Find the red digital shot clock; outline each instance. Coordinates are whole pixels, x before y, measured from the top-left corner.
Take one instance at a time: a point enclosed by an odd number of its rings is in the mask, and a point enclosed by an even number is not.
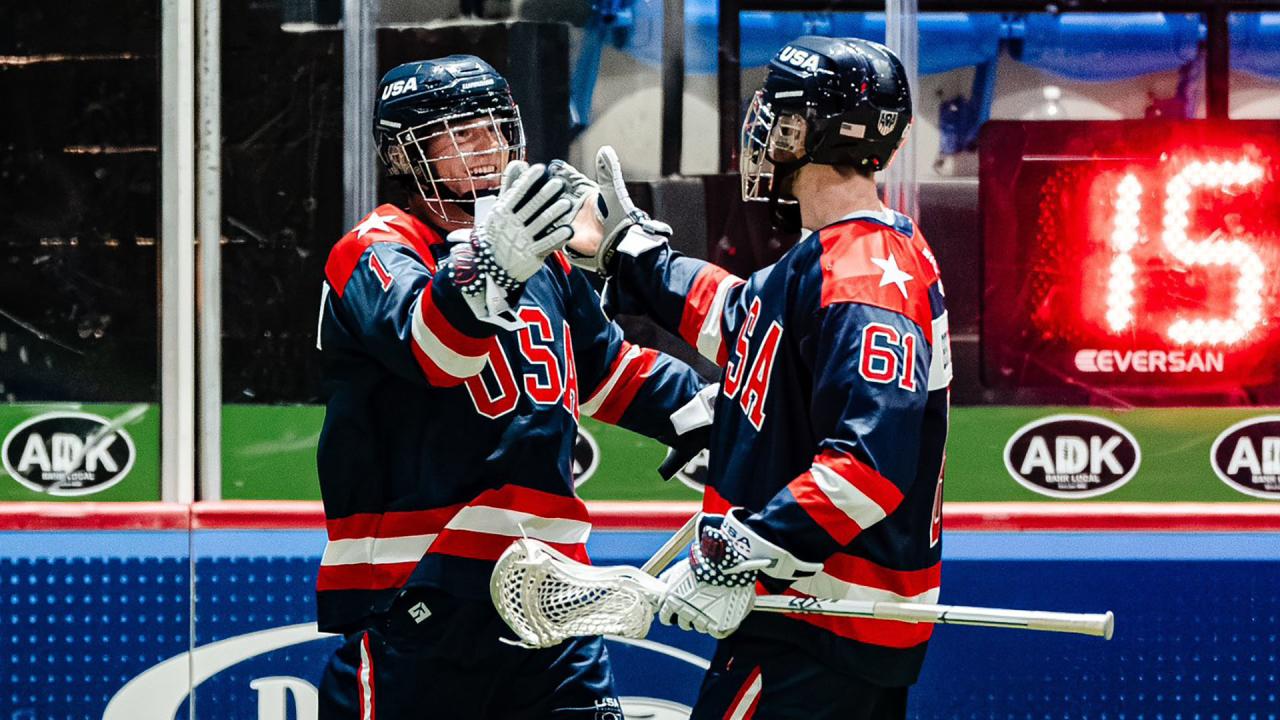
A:
[[[1145,121],[990,122],[980,138],[980,203],[983,232],[983,300],[981,337],[984,383],[990,387],[1038,390],[1127,404],[1169,404],[1179,402],[1246,404],[1280,401],[1280,122],[1262,121]]]

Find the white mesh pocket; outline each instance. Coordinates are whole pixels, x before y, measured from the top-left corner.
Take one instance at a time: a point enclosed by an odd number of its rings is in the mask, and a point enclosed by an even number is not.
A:
[[[647,633],[663,590],[662,582],[634,568],[624,567],[594,567],[576,562],[537,540],[523,539],[514,542],[497,561],[491,579],[491,597],[499,614],[525,645],[536,647],[550,647],[572,637],[612,634],[632,638],[643,638]]]

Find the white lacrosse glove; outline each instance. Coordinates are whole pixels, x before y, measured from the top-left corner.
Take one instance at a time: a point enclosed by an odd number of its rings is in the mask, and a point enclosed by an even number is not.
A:
[[[576,202],[563,179],[550,174],[544,165],[538,164],[530,166],[522,161],[511,161],[504,170],[497,201],[476,228],[471,241],[475,250],[478,273],[508,292],[516,290],[539,270],[548,256],[563,246],[574,234],[569,224],[576,209],[581,207],[581,199]]]
[[[597,216],[603,227],[602,240],[594,252],[585,253],[573,248],[566,248],[565,254],[571,263],[586,270],[607,276],[611,271],[613,258],[618,250],[634,255],[666,243],[672,234],[671,226],[655,220],[634,205],[625,186],[619,159],[613,148],[607,145],[600,148],[596,157],[596,183],[599,193],[596,206]]]
[[[676,434],[674,443],[668,450],[667,454],[659,468],[659,474],[665,480],[670,480],[710,444],[710,430],[714,420],[714,404],[720,390],[720,383],[715,383],[704,387],[687,402],[669,416]]]
[[[564,180],[568,186],[570,192],[574,197],[579,207],[591,193],[599,191],[599,185],[568,163],[557,158],[548,164],[548,169],[551,174]],[[598,218],[601,213],[597,204],[595,211]]]
[[[699,519],[699,540],[691,546],[689,557],[662,574],[661,578],[669,587],[659,606],[658,617],[662,623],[709,634],[718,639],[726,637],[736,630],[754,606],[756,577],[761,572],[780,579],[794,580],[813,575],[822,567],[820,563],[805,562],[758,536],[740,520],[748,514],[745,509],[735,508],[726,516],[704,515]]]

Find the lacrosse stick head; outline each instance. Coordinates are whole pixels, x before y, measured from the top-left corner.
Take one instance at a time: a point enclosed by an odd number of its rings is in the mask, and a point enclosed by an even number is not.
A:
[[[538,540],[525,538],[514,541],[496,563],[490,581],[491,598],[498,613],[525,646],[539,648],[551,647],[569,638],[609,634],[639,639],[646,635],[664,589],[662,582],[638,569],[624,566],[596,567],[575,561]]]

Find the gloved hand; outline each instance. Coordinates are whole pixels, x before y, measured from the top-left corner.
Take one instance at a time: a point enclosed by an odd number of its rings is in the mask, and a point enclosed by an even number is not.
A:
[[[477,227],[471,241],[475,254],[478,274],[491,280],[503,290],[513,291],[535,274],[542,266],[546,257],[563,246],[574,235],[570,224],[576,207],[581,207],[582,201],[571,194],[565,180],[548,172],[546,166],[539,164],[530,166],[522,161],[511,161],[504,170],[497,201]]]
[[[660,575],[668,588],[659,606],[658,618],[665,625],[677,624],[683,629],[692,629],[719,638],[727,637],[738,627],[754,605],[756,577],[762,572],[781,579],[794,580],[810,576],[821,569],[821,564],[805,562],[760,537],[742,521],[749,514],[744,508],[734,508],[726,516],[704,515],[700,518],[698,539],[691,547],[689,557]]]
[[[747,557],[727,539],[720,527],[725,517],[705,514],[698,520],[698,540],[691,545],[689,555],[659,576],[668,588],[659,606],[658,619],[665,625],[677,624],[680,628],[709,634],[716,638],[725,638],[736,629],[753,607],[755,596],[754,584],[758,571],[765,563],[748,563]]]
[[[571,193],[581,202],[594,193],[599,193],[599,185],[564,160],[557,159],[548,164],[548,170],[553,176],[558,177],[565,181]],[[593,210],[598,217],[600,212],[597,206],[593,206]]]
[[[715,383],[704,387],[687,402],[670,415],[675,435],[674,444],[669,447],[667,454],[659,468],[659,474],[665,480],[669,480],[673,477],[700,453],[709,447],[711,426],[714,420],[714,405],[720,389],[720,383]]]
[[[604,275],[611,274],[615,253],[620,250],[634,255],[667,242],[673,232],[669,225],[653,219],[634,205],[626,188],[617,154],[612,147],[607,145],[600,148],[596,157],[596,185],[598,189],[597,214],[603,228],[599,243],[577,242],[565,248],[565,253],[571,263],[584,269]]]

